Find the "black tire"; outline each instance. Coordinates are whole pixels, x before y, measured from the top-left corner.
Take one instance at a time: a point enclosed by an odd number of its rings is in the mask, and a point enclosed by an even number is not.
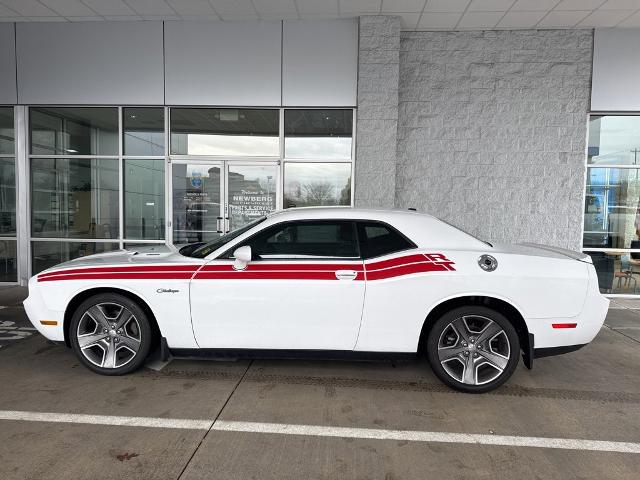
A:
[[[518,334],[509,320],[499,312],[483,306],[467,306],[454,309],[446,313],[435,322],[429,333],[426,346],[428,359],[434,373],[443,383],[456,390],[467,393],[483,393],[496,389],[511,377],[517,366],[520,355],[520,346]],[[494,329],[501,329],[503,333],[498,333],[492,337],[489,328]],[[455,328],[459,323],[462,318],[466,318],[462,328]],[[498,326],[482,323],[486,320],[493,322]],[[467,328],[462,335],[458,334],[458,329]],[[467,369],[468,362],[473,362],[473,369]],[[465,382],[466,378],[476,383]],[[506,354],[508,350],[508,355],[496,355],[496,353]],[[470,339],[465,342],[464,335]],[[472,379],[466,376],[468,371]],[[505,367],[501,370],[498,366]]]
[[[90,297],[78,306],[71,319],[69,329],[69,339],[72,347],[77,357],[84,366],[98,374],[113,376],[127,374],[136,370],[141,367],[149,354],[152,344],[152,332],[149,320],[142,308],[134,301],[123,295],[115,293],[103,293]],[[90,335],[105,337],[89,346],[85,346],[85,352],[80,346],[80,339],[79,335],[92,320],[92,315],[85,316],[90,308],[95,315],[97,307],[102,311],[117,312],[117,305],[126,308],[132,316],[124,327],[123,334],[111,334],[112,328],[108,333],[103,329],[85,335],[85,337]],[[100,349],[105,357],[110,348],[114,348],[113,367],[105,367],[97,364],[99,361]],[[134,339],[137,343],[138,347],[135,353],[126,344],[135,345]],[[111,323],[111,318],[105,315],[105,319]],[[97,328],[99,323],[94,321]],[[116,360],[119,356],[120,363]],[[105,361],[103,357],[103,365]],[[79,329],[82,320],[82,325]]]

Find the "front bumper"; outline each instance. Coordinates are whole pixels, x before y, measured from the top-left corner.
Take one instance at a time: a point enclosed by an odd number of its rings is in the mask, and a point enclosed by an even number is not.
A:
[[[29,296],[23,302],[26,314],[33,325],[40,333],[48,339],[54,341],[64,341],[64,311],[57,311],[49,309],[44,302],[38,288],[29,283]],[[55,322],[55,324],[43,324],[42,322]]]

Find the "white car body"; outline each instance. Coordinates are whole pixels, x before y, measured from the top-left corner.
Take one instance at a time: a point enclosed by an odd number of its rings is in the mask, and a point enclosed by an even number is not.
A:
[[[172,249],[164,253],[139,253],[123,251],[94,255],[63,263],[30,278],[28,298],[23,302],[31,322],[47,339],[69,343],[65,330],[75,298],[91,290],[108,289],[127,292],[147,305],[170,349],[220,349],[331,350],[363,352],[416,352],[425,321],[440,304],[460,298],[485,297],[507,304],[521,316],[533,345],[522,346],[543,354],[572,350],[593,340],[603,324],[609,301],[600,294],[596,273],[588,255],[545,246],[521,245],[492,245],[481,241],[431,216],[407,211],[365,210],[335,207],[294,209],[278,212],[202,259],[186,257]],[[320,219],[373,220],[391,225],[414,243],[416,248],[365,260],[321,260],[298,258],[250,262],[245,270],[234,270],[234,260],[217,258],[264,228],[283,222]],[[495,271],[486,271],[479,267],[479,256],[492,255],[499,265]]]

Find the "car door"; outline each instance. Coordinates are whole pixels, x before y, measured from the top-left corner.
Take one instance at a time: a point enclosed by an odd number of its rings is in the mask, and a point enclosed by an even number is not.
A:
[[[232,252],[227,252],[204,266],[193,279],[191,285],[192,325],[200,348],[353,350],[359,331],[365,291],[363,264],[360,258],[354,222],[342,220],[306,220],[284,222],[268,227],[231,249],[247,245],[252,248],[252,259],[243,270],[235,270]]]

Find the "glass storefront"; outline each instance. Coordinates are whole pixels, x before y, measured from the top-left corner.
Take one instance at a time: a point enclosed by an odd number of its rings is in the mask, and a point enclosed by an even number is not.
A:
[[[14,108],[10,107],[0,107],[0,282],[16,282],[18,277],[17,236],[17,214],[16,191],[15,146]]]
[[[351,205],[354,122],[354,109],[322,109],[171,107],[128,106],[118,107],[72,107],[62,106],[0,107],[0,282],[13,282],[37,273],[55,264],[87,255],[120,249],[155,248],[163,251],[165,242],[177,244],[209,240],[280,208]],[[19,120],[21,140],[17,142],[14,118]],[[18,231],[25,241],[17,242]]]
[[[640,122],[640,117],[609,115],[593,115],[590,119],[584,214],[583,248],[592,258],[598,274],[599,285],[602,293],[619,294],[640,294],[640,206]]]

